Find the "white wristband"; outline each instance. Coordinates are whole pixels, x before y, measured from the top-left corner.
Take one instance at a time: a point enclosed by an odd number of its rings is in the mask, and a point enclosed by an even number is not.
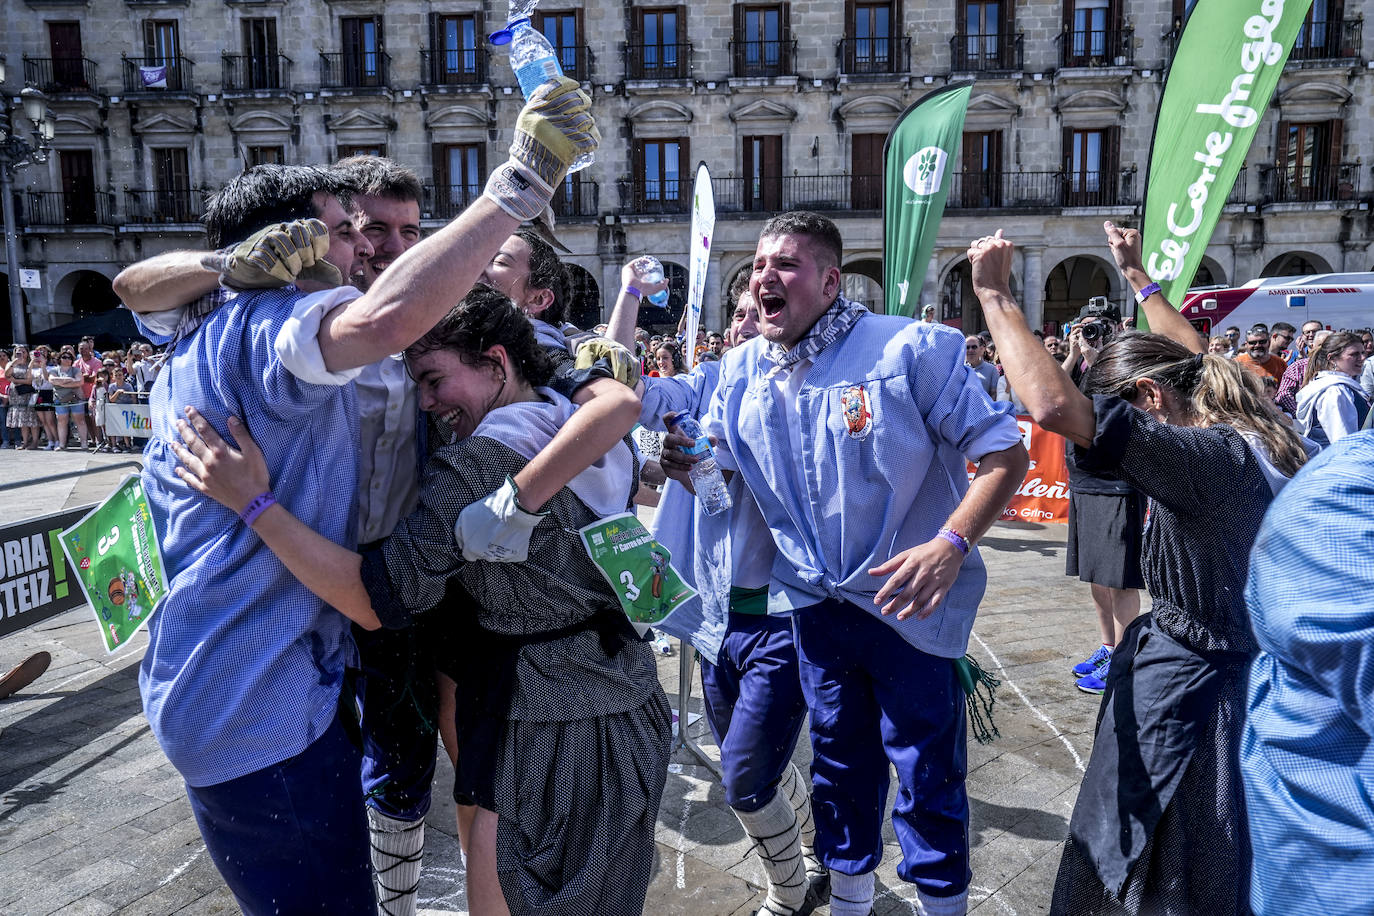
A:
[[[484,195],[490,198],[508,214],[523,221],[535,220],[548,207],[554,191],[534,172],[516,159],[512,158],[492,172],[484,189]]]

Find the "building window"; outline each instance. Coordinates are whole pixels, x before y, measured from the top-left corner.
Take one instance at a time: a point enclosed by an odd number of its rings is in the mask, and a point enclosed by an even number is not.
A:
[[[580,11],[576,10],[560,11],[535,11],[534,24],[545,36],[553,47],[563,74],[580,82],[589,79],[588,51],[580,45],[581,28]]]
[[[384,30],[382,16],[368,17],[345,17],[341,19],[342,47],[341,68],[345,86],[354,87],[386,86],[386,70],[383,43]]]
[[[685,40],[686,7],[648,8],[636,7],[635,18],[642,44],[627,46],[630,77],[634,79],[686,79],[689,50]]]
[[[996,208],[1002,206],[1003,131],[965,131],[962,136],[962,164],[959,179],[958,199],[964,208]]]
[[[184,148],[160,148],[151,150],[155,196],[155,213],[159,219],[174,222],[193,222],[196,218],[194,211],[189,175],[189,162],[188,151]]]
[[[285,164],[284,148],[280,146],[249,146],[247,150],[247,158],[246,165],[250,167],[259,165],[278,164]]]
[[[481,194],[486,176],[485,163],[485,150],[483,144],[436,144],[433,153],[433,161],[435,196],[435,216],[441,218],[452,218],[462,211],[477,197]]]
[[[85,73],[79,22],[47,22],[51,57],[51,74],[35,74],[39,78],[31,80],[41,88],[50,91],[70,91],[90,88]]]
[[[887,135],[881,133],[851,134],[851,206],[857,210],[879,210],[882,205],[883,171],[883,150]]]
[[[94,154],[88,150],[63,150],[58,153],[62,187],[63,223],[71,225],[88,225],[96,223],[96,198],[94,176]]]
[[[1338,119],[1318,122],[1279,122],[1276,148],[1277,184],[1272,193],[1266,196],[1279,201],[1303,201],[1334,200],[1342,197],[1340,182],[1343,122]]]
[[[775,212],[782,209],[782,165],[781,136],[775,135],[747,136],[743,138],[743,171],[745,178],[745,191],[743,205],[745,210]]]
[[[892,2],[861,2],[857,0],[847,0],[847,20],[850,30],[850,37],[845,41],[844,60],[846,73],[889,73],[896,71],[895,52],[892,23],[900,18],[894,14]]]
[[[1014,44],[1010,37],[1012,2],[982,2],[978,0],[960,0],[960,31],[954,43],[954,69],[958,71],[973,71],[1013,69],[1020,65],[1014,58]]]
[[[428,60],[426,75],[430,83],[436,85],[460,85],[481,83],[486,78],[481,65],[480,23],[477,15],[457,15],[433,14],[431,20],[431,46],[433,50]]]
[[[1066,128],[1064,132],[1065,184],[1064,206],[1099,206],[1115,204],[1117,197],[1119,146],[1119,127],[1085,130]]]
[[[277,24],[274,18],[247,18],[241,22],[244,53],[241,64],[236,65],[233,87],[249,89],[276,89],[282,87],[277,38]]]
[[[689,161],[687,138],[655,140],[636,140],[633,149],[633,193],[636,212],[686,212],[690,193],[683,170]]]
[[[734,75],[738,77],[774,77],[792,74],[792,61],[789,20],[789,6],[785,4],[766,5],[735,5],[734,10],[735,23],[734,60]]]
[[[353,156],[363,156],[386,157],[386,144],[339,144],[337,153],[337,157],[341,159]]]

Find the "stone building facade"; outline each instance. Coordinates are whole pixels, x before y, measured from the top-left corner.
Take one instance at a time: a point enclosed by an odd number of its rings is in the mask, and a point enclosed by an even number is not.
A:
[[[966,285],[968,240],[1000,227],[1021,246],[1013,283],[1033,325],[1063,322],[1094,294],[1132,305],[1104,247],[1101,222],[1137,220],[1156,106],[1186,0],[937,0],[799,0],[778,3],[705,0],[686,6],[660,0],[544,0],[535,21],[557,44],[565,69],[589,87],[604,141],[594,164],[570,181],[557,200],[561,237],[572,251],[576,320],[590,325],[609,307],[623,261],[644,251],[660,256],[677,284],[672,305],[679,309],[686,276],[691,180],[697,162],[711,167],[718,213],[703,323],[720,326],[724,290],[751,258],[760,222],[774,211],[800,206],[822,210],[838,221],[846,241],[846,288],[853,297],[881,303],[880,163],[883,138],[906,106],[953,80],[975,79],[955,181],[922,296],[950,323],[977,330],[982,320]],[[42,270],[42,289],[26,291],[31,330],[40,330],[110,306],[109,279],[128,263],[169,249],[201,246],[202,193],[255,162],[322,163],[359,151],[386,154],[415,169],[426,182],[425,224],[438,227],[479,193],[488,170],[504,157],[521,99],[505,54],[485,41],[506,15],[505,5],[481,0],[5,0],[8,93],[25,81],[44,90],[57,119],[53,156],[17,174],[21,266]],[[1363,14],[1374,0],[1317,0],[1195,282],[1239,283],[1257,276],[1374,269],[1369,206],[1374,180],[1361,156],[1374,147],[1374,65],[1362,49]]]

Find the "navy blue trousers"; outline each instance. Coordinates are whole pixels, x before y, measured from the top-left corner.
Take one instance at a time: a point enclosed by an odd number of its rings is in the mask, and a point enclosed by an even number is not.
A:
[[[368,804],[389,817],[407,821],[421,820],[431,806],[431,788],[436,767],[438,699],[433,656],[426,637],[427,627],[422,623],[402,629],[384,629],[369,631],[354,625],[353,634],[358,648],[361,672],[356,693],[360,709],[360,723],[363,741],[362,788]]]
[[[706,717],[721,751],[724,788],[727,802],[733,808],[747,812],[758,810],[771,800],[792,756],[807,710],[799,679],[798,659],[789,616],[731,613],[716,665],[702,658],[701,667]]]
[[[802,686],[811,714],[813,801],[818,855],[827,867],[844,874],[861,874],[875,869],[883,852],[881,830],[889,783],[889,763],[896,771],[899,788],[891,818],[903,855],[897,874],[934,897],[960,894],[971,881],[969,861],[965,701],[952,660],[929,655],[907,644],[897,632],[862,608],[841,600],[831,599],[794,613]]]
[[[228,782],[204,787],[187,787],[188,798],[210,855],[246,916],[277,914],[348,914],[375,916],[376,904],[372,881],[367,823],[358,795],[359,754],[337,717],[324,734],[297,756]]]

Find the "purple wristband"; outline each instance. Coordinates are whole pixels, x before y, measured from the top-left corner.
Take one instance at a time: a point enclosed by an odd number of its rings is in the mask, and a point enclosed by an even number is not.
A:
[[[239,516],[244,525],[250,527],[261,515],[266,509],[277,503],[271,491],[266,491],[253,499],[242,511]]]
[[[630,294],[641,300],[643,299],[643,294],[639,289],[632,285],[627,284],[624,288],[625,292]]]
[[[969,540],[953,529],[948,527],[943,527],[937,532],[937,537],[944,539],[958,548],[963,555],[967,556],[970,551],[970,546]]]

